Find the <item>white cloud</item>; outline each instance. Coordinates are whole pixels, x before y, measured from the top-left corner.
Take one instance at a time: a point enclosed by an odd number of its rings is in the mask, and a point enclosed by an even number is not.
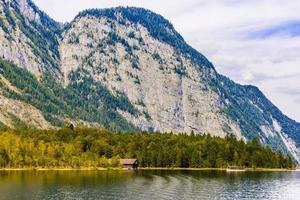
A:
[[[55,19],[59,21],[71,21],[76,14],[80,11],[89,8],[103,8],[119,6],[133,6],[144,7],[161,14],[172,22],[179,33],[181,33],[188,43],[205,55],[215,64],[216,68],[219,72],[228,76],[239,83],[256,85],[264,92],[269,99],[285,113],[296,120],[300,121],[300,93],[294,92],[300,84],[300,37],[286,37],[278,36],[252,39],[248,36],[256,32],[291,21],[300,20],[300,1],[292,0],[184,0],[167,0],[163,1],[159,0],[113,0],[109,1],[105,0],[64,0],[64,3],[60,0],[35,0],[38,6]]]

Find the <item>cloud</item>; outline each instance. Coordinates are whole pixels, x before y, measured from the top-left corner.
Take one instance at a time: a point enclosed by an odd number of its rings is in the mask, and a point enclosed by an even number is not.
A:
[[[300,33],[300,1],[290,0],[185,0],[167,0],[163,1],[159,0],[113,0],[109,1],[105,0],[65,0],[62,7],[61,0],[35,0],[38,6],[47,12],[50,16],[59,21],[71,21],[76,14],[80,11],[89,8],[103,8],[119,6],[135,6],[147,8],[162,15],[174,24],[175,28],[185,39],[192,46],[208,57],[212,61],[219,72],[242,84],[252,84],[258,86],[274,104],[290,117],[300,121],[300,103],[298,94],[292,92],[292,89],[297,88],[300,84],[300,38],[298,37]]]
[[[300,21],[296,20],[292,20],[292,21],[283,22],[283,23],[273,26],[265,28],[266,29],[261,30],[251,33],[248,34],[248,38],[260,38],[265,39],[271,37],[295,37],[300,36]]]
[[[298,99],[294,99],[296,100],[294,101],[296,104],[300,104],[300,98],[296,98]]]
[[[300,97],[300,88],[296,87],[290,87],[284,86],[286,87],[278,87],[277,90],[282,93],[289,95],[296,96],[296,95]]]

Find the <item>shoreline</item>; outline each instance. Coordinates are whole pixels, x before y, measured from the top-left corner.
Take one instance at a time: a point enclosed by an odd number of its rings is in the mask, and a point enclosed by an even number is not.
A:
[[[86,167],[74,168],[70,167],[62,168],[49,168],[29,167],[25,167],[23,168],[0,168],[0,172],[3,171],[134,171],[126,169],[122,168],[114,167],[109,168],[93,167]],[[226,168],[190,168],[170,167],[142,167],[138,168],[138,171],[225,171],[228,169]],[[273,172],[294,171],[299,171],[300,169],[296,168],[296,169],[273,168],[245,168],[245,171],[250,172]]]
[[[140,168],[138,169],[145,170],[162,170],[185,171],[225,171],[228,169],[226,168],[176,168],[151,168],[153,167],[147,168],[147,167],[145,168]],[[297,171],[296,169],[292,169],[276,168],[245,168],[245,171],[257,171],[255,172],[264,171],[275,171],[273,172],[280,171]]]

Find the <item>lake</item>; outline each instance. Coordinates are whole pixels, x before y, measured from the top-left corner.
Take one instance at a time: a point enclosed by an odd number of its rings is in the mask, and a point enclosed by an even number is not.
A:
[[[56,199],[71,200],[120,199],[222,199],[238,200],[243,199],[300,199],[300,171],[276,172],[249,172],[229,173],[225,171],[140,171],[136,172],[130,171],[0,171],[0,200],[52,200]]]

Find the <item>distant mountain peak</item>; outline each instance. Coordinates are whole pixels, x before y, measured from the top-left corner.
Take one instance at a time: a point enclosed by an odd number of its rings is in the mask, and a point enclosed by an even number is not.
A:
[[[200,53],[185,42],[182,36],[176,31],[171,23],[161,15],[155,13],[149,10],[144,8],[134,7],[114,7],[116,8],[94,9],[90,9],[80,12],[75,18],[75,20],[79,18],[89,16],[102,17],[106,17],[117,21],[122,24],[127,20],[131,22],[136,24],[140,24],[148,29],[149,33],[155,38],[172,46],[182,53],[187,54],[192,58],[196,64],[214,69],[213,65],[209,62],[207,58]],[[68,27],[72,24],[71,22]]]
[[[62,28],[62,24],[57,22],[51,18],[44,12],[40,10],[32,0],[4,0],[7,5],[14,8],[17,11],[25,17],[30,21],[34,21],[56,32]]]

